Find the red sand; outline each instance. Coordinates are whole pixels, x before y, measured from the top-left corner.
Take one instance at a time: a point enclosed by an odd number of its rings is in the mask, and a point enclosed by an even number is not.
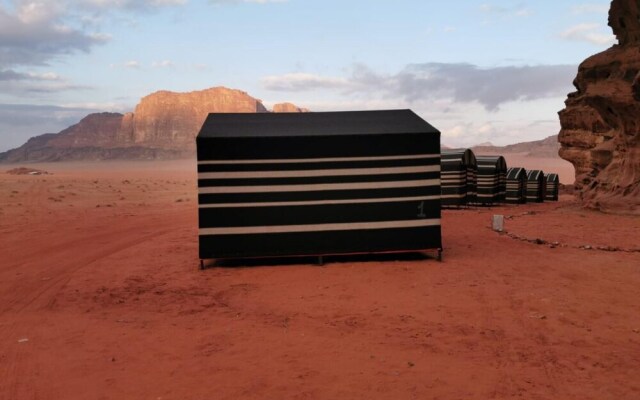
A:
[[[640,253],[579,250],[580,245],[638,248],[639,217],[608,216],[580,209],[567,196],[559,203],[444,212],[444,261],[372,257],[364,261],[337,259],[322,267],[300,262],[257,267],[198,269],[195,175],[193,164],[110,163],[99,165],[66,164],[37,166],[55,174],[47,177],[0,175],[0,399],[334,399],[492,399],[639,399],[640,391]],[[505,229],[518,235],[562,242],[557,249],[513,239],[489,230],[491,214],[514,215],[506,221]]]

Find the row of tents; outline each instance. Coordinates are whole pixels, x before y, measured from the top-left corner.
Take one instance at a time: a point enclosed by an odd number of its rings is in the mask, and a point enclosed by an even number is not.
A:
[[[490,206],[504,203],[517,204],[532,202],[557,201],[559,189],[559,176],[555,173],[546,174],[540,170],[527,170],[521,167],[508,168],[504,157],[497,155],[475,155],[471,149],[443,149],[441,155],[441,165],[442,207],[461,207],[469,205],[481,205]]]

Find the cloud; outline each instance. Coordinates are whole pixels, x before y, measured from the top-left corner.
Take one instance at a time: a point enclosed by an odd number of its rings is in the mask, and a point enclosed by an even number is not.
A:
[[[218,5],[227,4],[251,3],[259,4],[278,3],[284,3],[289,1],[287,0],[209,0],[209,3]]]
[[[73,90],[86,90],[92,88],[85,86],[73,84],[66,79],[53,72],[23,72],[10,69],[0,70],[0,94],[5,95],[29,96],[40,93],[54,93]]]
[[[508,7],[495,5],[487,3],[480,4],[480,11],[486,14],[490,14],[499,15],[507,17],[527,17],[533,15],[533,12],[523,3],[517,4],[513,6]]]
[[[80,0],[80,5],[88,9],[99,10],[108,10],[119,9],[141,11],[149,11],[160,7],[175,6],[179,6],[187,4],[189,0]]]
[[[59,56],[79,52],[87,52],[94,46],[105,42],[105,38],[98,35],[93,35],[67,25],[58,18],[55,10],[36,7],[31,7],[27,4],[17,9],[12,15],[0,5],[0,67],[12,67],[22,65],[45,65],[50,60]]]
[[[160,69],[163,68],[172,68],[176,66],[171,60],[154,61],[149,64],[144,64],[138,60],[129,60],[121,63],[113,63],[109,64],[109,68],[123,68],[130,69],[134,70],[145,69],[149,66],[152,68]]]
[[[152,62],[151,66],[154,68],[165,68],[174,67],[175,65],[172,61],[168,60],[164,60],[160,61],[156,61]]]
[[[23,80],[28,79],[28,75],[24,73],[17,72],[12,70],[0,70],[0,81],[12,81]]]
[[[140,61],[136,60],[128,60],[121,63],[113,63],[109,64],[109,67],[113,69],[120,68],[130,69],[134,70],[141,69],[142,65]]]
[[[7,0],[0,2],[0,68],[47,65],[53,59],[77,53],[88,53],[96,46],[104,44],[110,40],[110,34],[98,31],[98,25],[104,15],[112,15],[120,11],[151,12],[161,7],[185,5],[188,0]]]
[[[418,104],[425,101],[450,100],[455,103],[480,103],[486,110],[495,111],[502,104],[515,101],[528,101],[545,98],[563,96],[572,90],[571,83],[578,67],[570,65],[512,66],[483,68],[467,63],[425,63],[408,65],[395,74],[380,74],[363,65],[355,65],[347,78],[325,77],[312,74],[299,73],[265,77],[262,81],[263,87],[268,90],[290,92],[299,92],[323,89],[328,90],[337,90],[346,95],[364,95],[395,99],[410,104]]]
[[[573,6],[571,10],[573,14],[586,14],[588,13],[607,14],[610,6],[606,4],[582,4],[580,5]]]
[[[606,45],[609,46],[616,43],[616,37],[611,33],[602,33],[606,29],[601,24],[593,23],[583,23],[572,26],[560,33],[560,37],[567,40],[584,41],[595,45],[602,46]]]
[[[325,89],[348,88],[352,84],[345,79],[341,78],[323,77],[318,75],[306,73],[291,73],[278,76],[268,76],[262,79],[262,83],[265,88],[269,90],[280,91],[288,91],[292,92],[313,90],[320,89]]]
[[[129,60],[131,61],[126,61],[123,65],[125,68],[138,69],[141,67],[140,62],[136,60]]]

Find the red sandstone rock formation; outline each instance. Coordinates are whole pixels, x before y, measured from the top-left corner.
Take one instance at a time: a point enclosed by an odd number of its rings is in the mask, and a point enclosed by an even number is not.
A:
[[[97,147],[108,148],[120,147],[117,138],[117,133],[121,125],[122,113],[96,113],[88,115],[75,125],[65,129],[48,141],[47,145],[51,147],[60,148]]]
[[[297,106],[294,104],[287,102],[283,103],[279,103],[274,105],[273,108],[273,112],[276,113],[282,113],[291,112],[295,113],[300,112],[309,112],[309,110],[305,108],[301,108]]]
[[[178,93],[166,91],[159,91],[144,97],[136,107],[133,115],[127,114],[122,123],[122,128],[118,135],[122,143],[162,149],[168,149],[195,150],[195,138],[208,114],[212,112],[226,112],[245,113],[268,112],[260,101],[250,96],[246,92],[220,87],[214,88],[186,93]]]
[[[195,137],[208,114],[212,112],[233,112],[244,113],[269,112],[260,101],[239,90],[218,87],[186,93],[161,91],[145,96],[136,107],[133,113],[120,114],[116,113],[98,113],[87,116],[78,123],[56,134],[46,134],[32,138],[21,147],[0,154],[0,162],[81,160],[124,159],[149,159],[191,157],[195,152]],[[276,104],[277,111],[298,112],[308,111],[290,103]]]
[[[609,24],[620,43],[607,50],[591,57],[581,64],[574,84],[577,91],[569,94],[565,103],[567,107],[559,113],[562,128],[559,135],[561,145],[560,156],[574,164],[576,171],[575,186],[578,194],[586,206],[606,211],[640,213],[640,0],[613,0],[609,15]]]

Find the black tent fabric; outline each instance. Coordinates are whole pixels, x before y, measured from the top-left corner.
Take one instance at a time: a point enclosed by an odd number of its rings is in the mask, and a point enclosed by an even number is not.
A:
[[[440,132],[410,110],[387,110],[381,111],[303,113],[209,114],[196,140],[198,165],[199,211],[199,254],[201,259],[210,259],[384,252],[441,249],[440,204]]]
[[[469,149],[446,149],[442,151],[442,159],[441,163],[442,169],[442,207],[459,207],[466,206],[476,201],[476,193],[477,161],[473,152]]]
[[[550,173],[545,175],[546,183],[546,188],[545,201],[558,201],[559,197],[559,178],[558,174],[554,173]]]
[[[506,203],[511,204],[522,204],[527,202],[527,183],[528,182],[527,171],[521,167],[513,167],[508,169],[507,174],[506,199]]]
[[[481,156],[476,156],[477,162],[477,203],[481,205],[493,205],[505,202],[506,194],[506,179],[507,167],[506,160],[501,156]]]
[[[540,170],[530,170],[527,174],[527,202],[544,202],[545,192],[545,185],[544,172]]]

